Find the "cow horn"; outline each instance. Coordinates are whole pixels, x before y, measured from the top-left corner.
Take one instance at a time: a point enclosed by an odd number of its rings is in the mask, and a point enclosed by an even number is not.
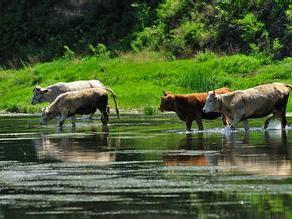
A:
[[[162,91],[165,97],[166,95],[167,97],[167,93],[164,91]]]

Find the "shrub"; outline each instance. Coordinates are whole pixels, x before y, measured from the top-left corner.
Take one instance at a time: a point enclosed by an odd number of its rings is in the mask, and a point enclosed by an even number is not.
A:
[[[262,22],[258,21],[257,17],[252,13],[248,13],[241,19],[239,19],[235,22],[239,27],[241,31],[241,38],[245,41],[250,43],[254,43],[264,30],[264,25]]]
[[[65,45],[64,48],[64,53],[63,57],[68,60],[73,60],[75,56],[75,52],[71,50],[68,46]]]
[[[90,52],[95,56],[98,57],[108,57],[110,56],[110,52],[107,49],[105,45],[101,43],[98,43],[97,46],[94,47],[94,46],[90,44],[89,47]]]
[[[162,48],[161,44],[162,45],[164,41],[164,26],[161,24],[157,25],[155,25],[151,27],[147,27],[142,30],[142,31],[137,33],[134,39],[131,43],[131,45],[132,49],[136,52],[140,51],[146,48],[154,50],[158,50]]]
[[[157,114],[157,109],[156,109],[153,107],[146,107],[143,109],[144,115],[152,115]]]

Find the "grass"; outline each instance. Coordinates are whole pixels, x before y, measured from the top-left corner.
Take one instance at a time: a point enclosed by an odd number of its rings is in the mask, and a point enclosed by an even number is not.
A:
[[[76,80],[95,79],[99,79],[106,85],[112,88],[118,94],[118,103],[121,109],[129,110],[136,109],[147,114],[155,113],[160,101],[160,97],[163,90],[179,93],[201,92],[225,86],[235,90],[248,88],[259,84],[277,81],[286,82],[292,84],[292,58],[287,58],[281,61],[271,63],[270,61],[264,58],[258,58],[250,56],[241,55],[225,56],[220,57],[213,54],[200,54],[196,57],[192,59],[182,60],[174,60],[170,61],[160,57],[156,54],[148,54],[143,60],[143,55],[125,54],[118,58],[94,57],[86,57],[72,60],[62,59],[47,63],[42,63],[31,66],[27,66],[19,70],[0,70],[0,110],[4,110],[14,112],[29,112],[27,113],[39,112],[41,108],[47,104],[38,105],[34,106],[30,105],[33,87],[38,84],[44,87],[60,81],[67,82]],[[288,102],[288,111],[292,111],[292,101]]]

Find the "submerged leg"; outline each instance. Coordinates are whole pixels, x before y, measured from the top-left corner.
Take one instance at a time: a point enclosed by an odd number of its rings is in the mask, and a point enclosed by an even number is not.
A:
[[[76,125],[76,119],[75,115],[72,115],[71,118],[72,127],[75,127]]]
[[[103,110],[102,112],[101,110],[101,121],[103,125],[107,125],[109,120],[109,116],[107,110]]]
[[[191,131],[192,123],[192,121],[186,121],[186,129],[187,131]]]
[[[264,128],[265,130],[268,126],[271,120],[274,119],[274,115],[273,115],[267,119],[264,124]]]
[[[285,112],[283,112],[281,118],[281,128],[284,129],[285,129],[286,125],[287,125],[287,121],[286,117]]]
[[[283,101],[283,105],[281,115],[281,128],[284,129],[285,129],[286,125],[287,125],[286,112],[286,108],[289,96],[289,94],[285,96],[284,95]]]
[[[88,118],[89,119],[93,119],[93,117],[95,113],[96,112],[92,113],[91,113]]]
[[[249,125],[247,120],[242,120],[244,127],[246,131],[249,130]]]
[[[68,116],[62,115],[56,119],[58,119],[58,126],[62,128],[65,121],[67,117]]]
[[[197,119],[196,122],[198,126],[199,130],[204,130],[202,120],[201,119]]]
[[[239,118],[235,118],[231,123],[232,124],[230,124],[232,129],[234,130],[237,128],[235,128],[238,123],[240,120]]]

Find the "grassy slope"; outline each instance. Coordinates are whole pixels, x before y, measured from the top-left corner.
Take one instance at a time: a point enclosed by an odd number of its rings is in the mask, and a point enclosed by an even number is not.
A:
[[[233,89],[241,89],[250,87],[262,83],[277,81],[292,83],[292,58],[288,58],[280,62],[269,64],[263,59],[241,55],[217,57],[213,55],[200,54],[196,59],[169,61],[165,61],[158,57],[150,58],[149,57],[133,58],[135,56],[125,56],[113,59],[92,57],[88,57],[71,61],[62,59],[53,62],[34,65],[20,70],[0,70],[0,109],[17,112],[38,112],[42,106],[40,105],[34,106],[30,105],[32,93],[32,89],[38,81],[42,87],[61,81],[67,82],[76,80],[89,79],[100,79],[106,85],[112,88],[117,94],[120,108],[125,109],[137,109],[142,110],[148,107],[157,108],[159,103],[162,89],[177,93],[198,92],[220,87],[227,86]],[[288,107],[288,111],[292,111],[292,102],[290,99]]]

